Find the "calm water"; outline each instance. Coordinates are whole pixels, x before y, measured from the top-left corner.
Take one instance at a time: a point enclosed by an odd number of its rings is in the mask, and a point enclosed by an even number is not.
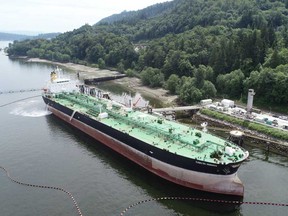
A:
[[[183,190],[152,175],[82,133],[59,120],[45,110],[45,106],[40,97],[40,92],[5,94],[0,95],[0,106],[21,99],[33,96],[37,97],[22,101],[0,108],[0,133],[1,137],[0,146],[0,165],[8,169],[12,177],[23,182],[61,187],[71,192],[77,201],[84,216],[102,216],[119,215],[125,208],[138,201],[167,196],[211,197],[211,195],[200,192]],[[271,154],[267,154],[262,150],[251,147],[247,147],[251,154],[250,159],[240,167],[239,176],[245,186],[245,194],[244,201],[255,201],[288,203],[288,162],[287,158]],[[32,215],[67,216],[78,215],[72,202],[66,194],[58,191],[21,186],[10,181],[2,170],[0,170],[0,202],[1,216],[25,216]],[[139,205],[129,210],[125,215],[155,215],[172,216],[176,215],[195,216],[226,215],[230,216],[249,215],[287,215],[287,207],[280,207],[249,205],[242,205],[237,210],[226,212],[229,208],[213,204],[203,204],[195,202],[173,201],[154,201]],[[30,64],[19,61],[11,61],[1,51],[0,56],[0,91],[41,88],[48,79],[52,66],[40,64]],[[7,44],[0,41],[0,48]],[[224,199],[230,198],[220,197]]]

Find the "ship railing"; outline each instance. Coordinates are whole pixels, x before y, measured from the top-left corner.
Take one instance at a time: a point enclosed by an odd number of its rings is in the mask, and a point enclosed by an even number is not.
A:
[[[165,136],[174,141],[177,141],[176,145],[177,144],[181,145],[181,149],[182,147],[184,148],[188,146],[192,148],[193,151],[195,147],[196,148],[200,149],[201,147],[201,145],[195,145],[192,143],[183,139],[181,134],[177,133],[178,134],[174,134],[169,131],[170,126],[164,129],[164,128],[152,126],[147,122],[143,123],[134,119],[128,118],[127,117],[108,110],[106,110],[109,115],[112,116],[117,119],[121,119],[121,121],[126,122],[129,124],[134,125],[141,128],[146,129],[151,132],[148,134],[153,134],[153,133],[158,135],[158,137],[163,136]]]
[[[138,127],[140,127],[144,129],[147,129],[152,133],[150,134],[154,133],[158,135],[160,138],[161,134],[163,136],[169,137],[169,138],[174,141],[178,141],[176,144],[178,143],[180,145],[181,143],[181,147],[184,146],[183,148],[188,145],[189,145],[192,147],[200,148],[200,146],[193,145],[192,143],[185,140],[181,138],[181,134],[174,134],[164,129],[158,127],[154,127],[148,124],[143,123],[139,121],[134,120],[125,116],[123,116],[114,112],[107,110],[107,113],[112,116],[123,121],[128,123],[129,124],[134,125]]]
[[[174,142],[180,146],[179,150],[180,149],[190,147],[192,151],[201,152],[206,148],[212,147],[211,144],[215,146],[223,148],[223,145],[208,140],[204,143],[201,143],[201,145],[194,144],[188,141],[181,138],[181,134],[176,133],[176,134],[169,131],[169,126],[168,128],[158,127],[152,126],[146,122],[144,123],[135,119],[129,118],[128,119],[126,115],[122,115],[107,109],[105,103],[95,97],[92,101],[87,95],[79,94],[73,96],[68,93],[60,93],[59,96],[69,101],[77,104],[81,104],[89,109],[88,110],[87,113],[97,117],[101,110],[107,112],[108,115],[127,123],[150,131],[153,133],[158,134],[158,137],[165,136],[169,138],[171,142],[167,142],[167,146],[169,147],[169,143]],[[95,99],[101,106],[95,106]],[[162,138],[165,139],[165,137]]]
[[[96,116],[102,111],[103,112],[104,111],[108,113],[108,115],[127,123],[141,128],[149,130],[152,133],[158,134],[158,136],[166,136],[170,139],[177,142],[180,146],[184,148],[187,146],[195,147],[199,149],[202,147],[198,145],[195,145],[192,143],[181,138],[182,134],[174,134],[169,131],[169,128],[165,129],[164,129],[160,127],[151,126],[150,124],[144,123],[141,122],[131,118],[128,118],[124,115],[119,114],[109,110],[106,107],[106,103],[105,103],[101,101],[96,98],[92,100],[88,98],[90,97],[79,93],[72,97],[73,96],[68,94],[70,93],[62,93],[58,96],[65,98],[65,99],[78,104],[83,104],[83,106],[85,106],[89,108],[87,113]],[[95,106],[95,101],[93,100],[97,100],[97,103],[101,103],[102,107],[98,106]]]
[[[61,93],[57,95],[62,99],[66,99],[66,100],[71,102],[75,104],[80,104],[84,107],[86,107],[88,111],[86,113],[91,115],[97,117],[97,116],[101,111],[102,107],[96,106],[95,105],[95,101],[92,101],[89,97],[79,93],[77,94],[70,95],[69,93]],[[101,105],[103,106],[102,103]],[[98,101],[97,102],[98,104]]]
[[[221,140],[225,140],[225,145],[224,143],[225,147],[227,144],[230,145],[231,145],[239,149],[241,149],[241,151],[246,152],[246,150],[242,147],[235,144],[227,139],[224,138],[219,136],[220,135],[213,134],[208,131],[204,132],[207,134],[213,135],[211,136],[216,137],[220,139]],[[224,147],[223,144],[219,144],[211,141],[209,139],[208,142],[217,146]]]

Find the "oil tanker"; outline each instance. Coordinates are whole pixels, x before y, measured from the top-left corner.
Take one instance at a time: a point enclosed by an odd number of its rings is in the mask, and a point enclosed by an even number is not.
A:
[[[240,196],[244,195],[244,187],[237,175],[237,171],[240,166],[247,158],[249,153],[242,148],[226,140],[211,134],[177,122],[163,118],[148,111],[139,111],[132,106],[128,106],[110,99],[108,95],[95,88],[79,84],[78,81],[59,77],[56,72],[52,72],[50,81],[47,84],[43,91],[42,97],[48,108],[54,115],[97,140],[125,157],[158,176],[176,184],[189,188],[215,193]]]

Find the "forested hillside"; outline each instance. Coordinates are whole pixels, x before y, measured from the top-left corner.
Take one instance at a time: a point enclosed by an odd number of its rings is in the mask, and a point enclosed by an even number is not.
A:
[[[123,12],[119,14],[115,14],[105,18],[99,21],[96,25],[105,24],[110,24],[123,22],[121,23],[127,23],[131,24],[132,23],[136,24],[139,21],[145,19],[145,20],[150,19],[168,12],[168,11],[172,9],[174,4],[176,4],[177,3],[173,1],[171,2],[167,2],[153,5],[141,10],[135,11],[123,11]]]
[[[137,76],[141,78],[143,83],[152,87],[162,86],[166,88],[173,94],[177,94],[183,103],[190,104],[204,98],[223,97],[238,99],[247,95],[247,89],[254,88],[257,94],[256,102],[264,104],[288,106],[288,0],[175,0],[173,1],[155,5],[139,11],[128,12],[105,19],[93,26],[86,25],[73,31],[62,34],[52,40],[29,40],[22,42],[13,42],[8,51],[9,55],[25,55],[63,62],[72,62],[91,65],[103,68],[115,68],[131,76]]]

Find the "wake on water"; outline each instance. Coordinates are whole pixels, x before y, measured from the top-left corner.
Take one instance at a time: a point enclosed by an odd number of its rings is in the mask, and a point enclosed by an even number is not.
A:
[[[45,106],[41,100],[28,100],[30,101],[20,102],[16,103],[17,108],[16,106],[13,110],[11,110],[10,114],[27,117],[40,117],[48,115],[52,114],[51,113],[51,112],[47,110]]]

